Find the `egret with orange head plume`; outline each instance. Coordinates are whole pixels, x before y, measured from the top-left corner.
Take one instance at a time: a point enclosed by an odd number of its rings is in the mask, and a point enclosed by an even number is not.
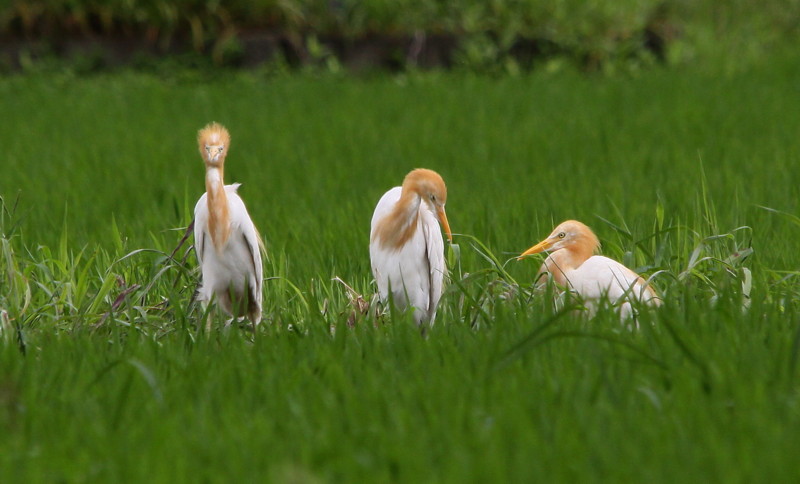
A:
[[[402,310],[411,307],[417,324],[433,323],[439,300],[442,294],[446,267],[444,257],[444,244],[439,222],[452,243],[452,236],[445,210],[447,191],[444,181],[438,173],[427,169],[415,169],[406,176],[401,187],[395,187],[386,192],[378,202],[371,221],[370,253],[372,270],[377,284],[381,301],[385,303],[391,297],[396,307]]]
[[[661,301],[652,286],[636,273],[618,262],[606,257],[592,254],[600,248],[599,240],[589,227],[582,223],[574,220],[568,220],[557,226],[549,236],[520,255],[518,260],[528,255],[544,252],[548,254],[537,275],[537,280],[544,274],[549,274],[558,285],[572,290],[579,294],[590,309],[594,309],[597,302],[605,297],[613,304],[619,306],[621,318],[625,319],[633,315],[632,301],[653,306],[659,306]]]
[[[206,192],[200,198],[195,207],[195,223],[194,227],[195,249],[202,271],[202,282],[198,296],[204,307],[215,297],[222,309],[234,318],[247,317],[255,327],[261,319],[263,273],[261,254],[262,242],[242,200],[237,193],[240,184],[224,185],[223,178],[225,160],[230,146],[229,132],[219,123],[211,123],[198,132],[199,150],[206,167]]]

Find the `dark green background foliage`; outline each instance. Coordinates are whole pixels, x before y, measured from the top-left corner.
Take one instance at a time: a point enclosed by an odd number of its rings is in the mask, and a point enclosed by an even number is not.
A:
[[[0,34],[7,38],[35,41],[31,50],[41,56],[50,53],[68,54],[71,48],[64,39],[135,38],[163,53],[175,51],[171,47],[182,46],[209,56],[216,64],[241,63],[249,41],[261,34],[283,39],[274,60],[281,61],[284,53],[302,62],[330,66],[331,60],[344,55],[342,49],[364,40],[424,38],[435,44],[440,38],[452,39],[456,47],[448,63],[478,70],[514,72],[518,69],[533,67],[554,59],[590,69],[642,68],[659,60],[671,63],[708,60],[711,52],[725,51],[733,64],[753,61],[783,42],[797,40],[800,4],[797,0],[746,1],[630,0],[585,1],[581,0],[465,0],[456,2],[429,0],[356,1],[352,0],[216,1],[131,1],[19,0],[0,4]],[[401,42],[385,54],[393,64],[415,63],[408,43]],[[84,48],[90,59],[94,51]]]

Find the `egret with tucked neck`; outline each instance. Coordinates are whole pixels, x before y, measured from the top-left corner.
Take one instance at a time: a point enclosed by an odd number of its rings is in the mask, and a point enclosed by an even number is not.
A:
[[[197,297],[205,307],[214,297],[223,310],[234,318],[247,317],[254,326],[260,322],[261,316],[263,278],[261,252],[263,244],[242,200],[237,193],[240,184],[224,185],[224,164],[230,144],[229,132],[220,124],[212,123],[199,130],[198,137],[199,150],[206,166],[205,191],[195,206],[195,224],[194,228],[195,250],[202,269],[202,283]]]
[[[537,275],[537,281],[544,274],[550,275],[556,284],[579,294],[592,312],[596,311],[596,304],[603,298],[619,307],[621,319],[627,319],[635,314],[631,302],[653,306],[660,306],[661,300],[651,285],[633,271],[618,262],[606,257],[592,254],[600,248],[599,240],[589,227],[579,221],[569,220],[558,225],[549,236],[520,255],[519,260],[529,255],[544,252],[548,254]]]
[[[428,169],[415,169],[406,176],[401,187],[395,187],[386,192],[378,202],[371,221],[370,254],[372,270],[377,284],[381,300],[385,303],[391,298],[396,307],[401,310],[411,307],[417,324],[433,323],[439,300],[442,294],[446,268],[444,258],[444,244],[439,225],[440,222],[448,238],[452,243],[452,236],[445,210],[447,195],[446,186],[440,174]]]

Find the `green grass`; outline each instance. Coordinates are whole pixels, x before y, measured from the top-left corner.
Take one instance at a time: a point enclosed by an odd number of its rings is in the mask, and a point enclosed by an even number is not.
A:
[[[795,482],[800,476],[795,460],[800,450],[800,372],[798,175],[800,112],[792,108],[800,73],[796,59],[777,59],[728,77],[705,69],[657,70],[630,77],[585,77],[567,73],[501,79],[445,73],[355,79],[303,76],[266,78],[245,73],[212,79],[183,76],[166,79],[128,73],[87,78],[26,76],[0,79],[5,112],[0,121],[4,152],[0,253],[0,482],[127,481],[432,482],[497,481]],[[385,322],[368,317],[348,329],[349,302],[335,275],[371,296],[367,243],[371,211],[382,193],[419,165],[440,171],[449,186],[448,213],[460,252],[450,254],[453,279],[434,328],[424,337],[400,314]],[[189,303],[197,278],[194,258],[185,245],[171,258],[203,187],[203,168],[195,146],[196,131],[211,119],[224,123],[233,134],[226,179],[245,183],[240,191],[268,245],[265,322],[255,335],[235,328],[205,334],[197,328],[198,309]],[[510,260],[568,217],[593,226],[608,255],[650,275],[664,296],[664,308],[642,315],[640,331],[628,331],[607,311],[589,322],[553,307],[549,294],[533,293],[530,284],[539,262]]]

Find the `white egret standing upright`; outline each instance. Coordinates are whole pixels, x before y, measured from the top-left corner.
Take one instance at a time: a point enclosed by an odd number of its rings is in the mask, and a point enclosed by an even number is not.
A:
[[[261,321],[262,291],[263,278],[260,237],[237,190],[240,184],[224,185],[223,176],[225,159],[230,146],[230,137],[228,132],[221,124],[211,123],[198,132],[199,150],[206,167],[206,192],[200,198],[195,207],[195,224],[194,228],[195,250],[202,269],[202,283],[198,297],[205,308],[214,296],[222,309],[235,318],[246,316],[254,326]]]
[[[558,285],[577,292],[592,311],[598,301],[605,297],[614,305],[619,305],[621,318],[626,319],[634,314],[630,302],[634,301],[654,306],[660,305],[661,301],[652,286],[636,273],[618,262],[606,257],[592,254],[599,248],[600,244],[595,234],[583,223],[573,220],[568,220],[557,226],[549,236],[520,255],[518,259],[534,253],[549,252],[537,275],[537,279],[544,273],[550,274]]]
[[[444,257],[444,244],[438,221],[442,224],[449,241],[453,241],[445,210],[447,191],[443,178],[434,171],[426,169],[415,169],[406,176],[401,187],[394,187],[384,194],[377,204],[371,222],[370,252],[372,271],[378,286],[380,298],[385,303],[391,296],[396,307],[403,310],[411,306],[416,324],[433,323],[437,306],[443,290],[443,281],[446,269]]]

